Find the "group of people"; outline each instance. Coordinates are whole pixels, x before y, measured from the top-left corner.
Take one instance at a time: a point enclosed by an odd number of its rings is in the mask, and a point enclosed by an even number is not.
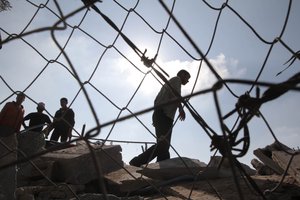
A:
[[[180,70],[177,75],[164,84],[157,95],[154,102],[154,110],[152,118],[156,136],[156,144],[152,146],[142,153],[132,159],[128,164],[139,167],[150,162],[156,157],[158,162],[171,158],[169,151],[174,118],[177,110],[179,111],[179,119],[183,121],[186,117],[181,100],[181,86],[187,84],[191,76],[186,70]],[[49,131],[53,130],[50,140],[58,141],[58,138],[61,137],[61,142],[64,142],[71,138],[71,133],[75,122],[74,119],[74,113],[72,109],[67,107],[68,102],[66,98],[61,98],[60,102],[61,108],[56,112],[52,123],[47,115],[43,113],[45,107],[45,103],[39,103],[37,107],[37,112],[28,114],[23,119],[24,111],[22,104],[26,96],[22,93],[19,93],[15,102],[10,102],[5,105],[0,114],[0,126],[10,126],[15,132],[19,132],[22,123],[26,128],[25,121],[30,120],[28,128],[32,127],[34,131],[41,131],[43,127],[38,125],[47,123],[49,126]]]
[[[1,111],[0,116],[0,137],[4,137],[11,134],[20,132],[21,127],[22,125],[27,130],[39,132],[42,132],[44,127],[46,126],[48,127],[44,129],[46,137],[48,137],[49,133],[53,130],[50,140],[54,141],[58,141],[60,137],[60,142],[65,142],[71,140],[72,134],[72,130],[74,126],[75,122],[75,115],[73,110],[67,106],[68,102],[67,98],[64,97],[60,99],[61,109],[57,110],[55,114],[52,123],[49,116],[44,113],[45,107],[45,103],[41,102],[37,104],[37,112],[28,113],[24,118],[25,112],[24,108],[22,104],[26,97],[23,92],[19,92],[16,97],[16,101],[9,102],[5,104]],[[29,121],[28,125],[26,125],[26,121]]]
[[[16,165],[9,165],[12,163],[17,161],[18,157],[18,142],[17,135],[21,133],[19,132],[23,123],[25,130],[31,131],[44,132],[46,129],[46,136],[53,130],[50,140],[58,141],[59,137],[61,142],[65,142],[69,139],[70,141],[73,127],[75,123],[73,110],[67,107],[68,101],[65,97],[60,99],[61,108],[56,112],[52,122],[51,121],[48,115],[44,114],[45,104],[41,102],[37,104],[37,112],[30,113],[24,117],[25,111],[22,104],[27,96],[22,92],[18,92],[15,101],[7,102],[2,109],[0,113],[0,168],[5,167],[0,170],[0,199],[16,199],[15,192],[17,185],[17,177],[16,173],[17,169]],[[29,120],[29,124],[25,125],[27,120]],[[43,130],[46,124],[47,128]]]

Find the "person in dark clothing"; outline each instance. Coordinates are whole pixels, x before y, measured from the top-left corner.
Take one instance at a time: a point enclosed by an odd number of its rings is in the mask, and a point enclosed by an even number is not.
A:
[[[181,95],[181,85],[187,84],[190,78],[190,74],[185,70],[180,70],[175,77],[171,78],[168,83],[165,83],[156,97],[154,104],[155,107],[152,118],[155,129],[155,133],[157,138],[157,143],[146,150],[146,151],[135,157],[129,162],[130,165],[139,167],[144,164],[148,163],[157,157],[157,162],[165,160],[170,158],[169,148],[170,148],[171,137],[174,117],[178,107],[179,111],[179,119],[183,121],[185,118],[185,113],[182,106],[180,101],[162,106],[159,106],[176,99]]]
[[[24,117],[23,121],[23,125],[25,129],[29,129],[30,131],[41,132],[43,129],[44,125],[49,124],[47,125],[51,124],[51,121],[48,115],[44,114],[43,112],[45,109],[45,105],[43,102],[39,102],[37,106],[37,112],[34,112],[30,113]],[[25,121],[29,120],[29,125],[27,126],[25,122]],[[34,127],[36,128],[33,128]]]
[[[19,133],[22,123],[25,111],[22,105],[22,104],[26,97],[24,93],[21,92],[17,94],[16,101],[8,102],[5,105],[2,109],[0,113],[0,126],[1,132],[0,137],[3,135],[9,135],[13,133]],[[8,131],[10,133],[4,133]],[[8,130],[6,131],[1,131],[3,130]]]
[[[60,103],[61,107],[58,111],[56,111],[53,122],[49,131],[49,132],[53,129],[54,129],[51,136],[50,140],[57,141],[60,137],[60,141],[63,142],[70,141],[72,136],[72,130],[74,126],[75,122],[75,115],[72,109],[67,107],[68,102],[67,98],[64,97],[60,99]]]
[[[5,104],[0,113],[0,159],[1,157],[0,166],[1,167],[0,174],[0,199],[16,199],[15,192],[17,188],[17,164],[11,164],[13,163],[17,163],[18,155],[17,157],[18,151],[18,144],[17,135],[20,134],[20,130],[22,123],[25,111],[22,105],[23,101],[24,101],[26,96],[23,92],[17,93],[16,101],[8,102]],[[4,168],[3,166],[10,164]]]

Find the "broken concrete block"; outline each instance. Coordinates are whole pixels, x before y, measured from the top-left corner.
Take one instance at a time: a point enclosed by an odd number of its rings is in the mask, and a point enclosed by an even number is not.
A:
[[[18,153],[18,157],[22,159],[24,157],[23,153],[28,157],[35,154],[40,151],[44,150],[45,144],[46,144],[44,134],[38,132],[29,131],[21,134],[17,134],[18,146],[20,152]]]
[[[107,174],[106,173],[105,177],[107,184],[107,189],[109,193],[124,195],[128,194],[130,192],[140,189],[156,182],[155,180],[150,179],[147,177],[143,176],[139,173],[135,172],[140,169],[140,168],[128,165],[125,165],[124,168],[115,171]]]
[[[44,183],[43,185],[48,184],[49,184],[49,181],[45,178],[47,177],[51,177],[53,169],[54,161],[44,161],[40,159],[36,159],[29,162],[24,163],[20,165],[19,166],[18,164],[19,168],[17,175],[17,179],[18,187],[33,185]]]
[[[139,173],[153,179],[164,180],[171,179],[180,176],[187,175],[191,175],[191,176],[195,175],[206,168],[206,164],[196,159],[192,159],[184,157],[180,157],[182,158],[174,158],[155,163],[151,163],[149,164],[145,167],[136,171]]]
[[[121,152],[122,148],[118,145],[92,145],[94,153],[91,153],[87,146],[85,144],[81,144],[73,147],[52,152],[46,154],[41,156],[42,159],[47,160],[51,160],[55,161],[53,172],[52,176],[53,180],[59,181],[63,181],[67,183],[76,184],[85,184],[93,180],[98,179],[98,170],[99,170],[104,174],[120,169],[123,165],[122,157]],[[98,169],[93,159],[96,158],[99,165]]]
[[[15,193],[18,200],[19,199],[24,199],[29,198],[32,196],[36,197],[36,199],[68,199],[73,198],[76,194],[81,193],[85,190],[83,185],[75,185],[59,184],[61,185],[43,186],[30,186],[17,188]]]
[[[224,174],[232,174],[231,165],[228,159],[229,158],[227,158],[220,156],[213,156],[210,161],[208,165],[208,166],[213,168],[214,167],[219,169]],[[252,169],[247,165],[242,163],[240,163],[244,171],[249,175],[255,175],[256,173],[256,171]],[[236,167],[233,169],[238,170],[238,168]]]
[[[265,165],[269,167],[273,170],[278,174],[280,175],[283,174],[284,170],[275,162],[270,157],[264,153],[264,150],[263,150],[259,148],[253,151],[254,155],[258,157],[260,161],[264,163]]]
[[[283,168],[278,165],[272,158],[272,152],[275,151],[282,151],[293,152],[293,150],[287,146],[283,144],[278,141],[276,141],[271,144],[263,148],[259,148],[255,150],[254,151],[254,155],[255,155],[267,166],[272,169],[276,173],[280,175],[284,172]]]
[[[252,166],[255,168],[258,175],[271,175],[275,173],[272,169],[256,159],[252,159],[251,162]]]
[[[292,176],[300,185],[300,156],[299,154],[294,156],[292,161],[288,169],[288,174]],[[281,168],[286,169],[287,166],[291,157],[292,156],[282,151],[273,151],[272,153],[272,157],[274,161],[276,161]]]

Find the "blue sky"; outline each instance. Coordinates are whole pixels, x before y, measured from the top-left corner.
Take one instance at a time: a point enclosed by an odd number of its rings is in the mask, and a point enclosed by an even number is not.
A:
[[[62,46],[70,38],[65,51],[81,81],[89,81],[85,88],[101,124],[129,114],[152,106],[155,97],[160,88],[160,84],[143,64],[137,55],[120,36],[116,40],[117,32],[110,26],[92,9],[87,13],[84,9],[66,20],[71,27],[77,26],[81,29],[68,27],[64,30],[54,32],[55,37]],[[222,78],[255,80],[269,52],[270,45],[263,42],[254,33],[232,10],[234,10],[253,27],[257,34],[267,42],[271,42],[281,34],[287,13],[289,1],[256,0],[246,1],[231,0],[221,12],[213,42],[209,49],[220,10],[211,8],[203,1],[192,1],[176,0],[174,8],[174,15],[202,52],[207,54],[207,58]],[[54,42],[49,31],[45,31],[28,35],[5,43],[0,51],[1,69],[1,76],[14,91],[24,91],[28,97],[24,103],[26,114],[35,111],[35,102],[45,101],[47,111],[52,117],[59,106],[59,99],[64,96],[73,102],[71,106],[75,112],[76,120],[74,135],[81,132],[82,126],[86,125],[86,132],[96,126],[96,121],[78,82],[71,74],[72,69]],[[205,63],[201,68],[198,80],[196,77],[201,57],[178,28],[173,21],[166,27],[169,18],[159,1],[104,1],[95,5],[116,24],[122,31],[142,52],[147,49],[146,57],[152,58],[159,51],[156,62],[160,66],[172,77],[181,68],[187,69],[192,75],[190,82],[183,89],[183,95],[190,94],[194,85],[196,92],[211,87],[217,80]],[[54,13],[59,14],[52,0],[38,10],[38,5],[48,1],[42,0],[32,2],[11,0],[12,10],[0,12],[1,36],[3,40],[7,39],[9,34],[18,34],[44,27],[51,27],[58,20]],[[278,139],[285,144],[293,148],[298,148],[300,139],[299,113],[298,111],[299,93],[291,91],[279,98],[265,104],[260,109]],[[173,130],[172,145],[180,156],[195,158],[207,163],[214,152],[210,151],[210,139],[187,111],[187,119],[183,122],[177,122]],[[151,120],[152,111],[134,118],[103,128],[97,138],[102,139],[151,142],[156,141],[150,132],[154,133]],[[293,55],[278,41],[272,49],[259,80],[274,83],[278,83],[286,80],[299,71],[298,60],[279,76],[275,75],[286,67],[285,62]],[[274,140],[262,118],[255,117],[249,122],[250,136],[250,148],[246,156],[239,159],[248,165],[254,156],[252,150],[271,144]],[[190,103],[202,117],[217,133],[221,134],[216,107],[212,93],[191,97]],[[292,1],[289,19],[281,39],[294,51],[298,51],[300,46],[299,35],[300,1]],[[224,87],[217,93],[223,116],[233,109],[238,99]],[[112,143],[121,145],[123,149],[123,160],[127,163],[134,156],[141,152],[141,144],[123,143]],[[73,0],[72,2],[58,1],[65,16],[83,6],[81,0]],[[240,96],[250,89],[252,85],[228,84],[236,96]],[[0,81],[2,108],[5,99],[13,94],[3,81]],[[220,8],[225,1],[206,1],[211,7]],[[237,115],[233,116],[224,122],[231,128]],[[164,2],[171,8],[173,1],[168,0]],[[161,39],[161,33],[164,29],[167,33]],[[261,86],[261,94],[267,88]],[[251,90],[251,96],[255,95],[255,90]],[[48,62],[56,58],[58,62]],[[172,151],[172,157],[178,156]],[[7,100],[15,100],[13,96]],[[127,13],[132,8],[134,12]],[[168,34],[176,40],[171,39]]]

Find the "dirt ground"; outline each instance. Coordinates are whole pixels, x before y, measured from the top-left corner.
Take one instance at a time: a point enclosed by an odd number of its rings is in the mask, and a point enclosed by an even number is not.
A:
[[[109,182],[108,189],[112,189],[116,187],[118,191],[123,191],[122,194],[115,193],[118,196],[126,197],[139,196],[146,200],[166,200],[164,199],[173,200],[257,200],[261,199],[272,200],[300,200],[300,185],[293,177],[288,175],[284,177],[284,178],[281,184],[282,176],[280,175],[254,175],[249,179],[255,183],[251,183],[243,177],[239,176],[238,180],[234,180],[232,176],[224,178],[207,179],[209,180],[202,179],[198,181],[188,180],[190,181],[182,181],[178,180],[169,182],[170,181],[156,180],[150,179],[144,176],[143,175],[141,180],[141,174],[136,172],[138,168],[126,165],[126,171],[123,169],[110,173],[107,177],[110,181]],[[113,195],[115,191],[110,191]],[[137,177],[134,179],[131,177]]]
[[[243,178],[238,179],[238,188],[232,178],[217,179],[207,181],[189,182],[182,182],[174,184],[164,187],[160,188],[161,193],[153,194],[145,194],[144,198],[147,200],[161,200],[165,199],[174,200],[184,199],[203,200],[233,200],[237,199],[252,200],[262,199],[275,200],[293,200],[300,199],[300,189],[299,184],[295,182],[293,178],[289,176],[285,177],[283,183],[277,187],[278,185],[281,180],[281,176],[274,175],[270,176],[251,176],[252,180],[254,180],[256,185],[258,189],[256,189],[247,181],[243,180]],[[257,190],[261,191],[260,195]],[[239,187],[240,192],[237,191]],[[278,188],[273,191],[276,187]]]

